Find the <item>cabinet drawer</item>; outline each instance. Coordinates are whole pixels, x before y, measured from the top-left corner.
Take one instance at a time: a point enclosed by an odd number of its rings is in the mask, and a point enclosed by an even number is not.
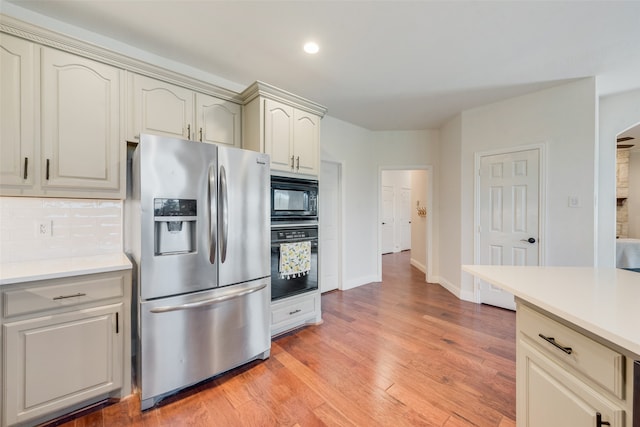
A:
[[[523,305],[518,305],[518,328],[521,333],[527,336],[554,357],[563,361],[619,398],[624,398],[625,357],[617,352],[564,325],[557,322]]]
[[[25,286],[19,289],[3,292],[4,310],[4,317],[8,317],[46,310],[78,305],[111,298],[124,297],[124,278],[122,274],[97,278],[93,276],[85,279],[69,278],[56,285]]]
[[[309,315],[313,315],[315,308],[315,296],[311,296],[313,297],[294,299],[283,304],[277,303],[272,307],[272,319],[271,324],[275,325]]]

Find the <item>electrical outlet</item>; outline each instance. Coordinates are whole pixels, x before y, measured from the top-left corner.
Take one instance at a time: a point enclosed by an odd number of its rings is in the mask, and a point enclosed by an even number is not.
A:
[[[36,236],[40,238],[47,238],[51,237],[52,233],[52,221],[48,220],[43,220],[41,221],[36,221]]]
[[[577,208],[581,207],[581,202],[579,197],[575,195],[572,195],[568,197],[568,207],[573,208]]]

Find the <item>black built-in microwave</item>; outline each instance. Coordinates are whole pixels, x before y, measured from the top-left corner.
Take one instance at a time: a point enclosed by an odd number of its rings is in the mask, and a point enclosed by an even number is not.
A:
[[[271,175],[271,217],[272,221],[277,221],[317,220],[318,214],[318,181],[316,180],[285,177]]]

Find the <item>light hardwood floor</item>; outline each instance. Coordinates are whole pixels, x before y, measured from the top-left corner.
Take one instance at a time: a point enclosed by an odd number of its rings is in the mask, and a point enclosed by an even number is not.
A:
[[[437,284],[424,284],[424,274],[409,265],[409,252],[383,256],[383,282],[369,284],[345,292],[335,291],[322,296],[323,324],[294,331],[273,341],[271,356],[267,361],[254,362],[166,399],[153,409],[140,414],[138,397],[134,396],[57,425],[72,426],[346,426],[486,426],[515,427],[515,313],[503,309],[461,301]]]

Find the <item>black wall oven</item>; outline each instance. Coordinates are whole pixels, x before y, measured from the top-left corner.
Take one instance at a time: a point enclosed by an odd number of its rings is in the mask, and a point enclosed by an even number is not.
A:
[[[278,176],[271,176],[271,223],[297,221],[303,220],[308,221],[317,221],[318,213],[318,181],[305,179],[293,178]]]
[[[271,235],[271,288],[272,300],[276,300],[318,289],[318,228],[317,224],[306,222],[296,223],[276,224],[272,222]]]

